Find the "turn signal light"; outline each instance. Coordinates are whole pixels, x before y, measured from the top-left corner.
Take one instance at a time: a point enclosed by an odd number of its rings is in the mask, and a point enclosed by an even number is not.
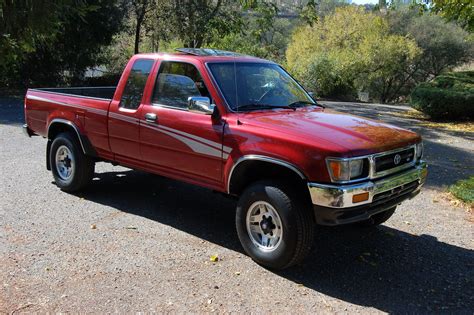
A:
[[[366,201],[369,199],[369,194],[370,193],[366,192],[364,193],[353,195],[352,200],[353,203],[357,203],[361,202]]]

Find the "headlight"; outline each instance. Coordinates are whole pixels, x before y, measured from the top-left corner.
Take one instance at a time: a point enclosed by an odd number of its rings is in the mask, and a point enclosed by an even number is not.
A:
[[[369,161],[366,159],[359,159],[343,160],[333,158],[335,159],[327,159],[327,164],[329,173],[332,181],[335,182],[347,181],[357,179],[362,177],[366,177],[364,173],[368,172],[363,170],[369,168],[363,166]]]
[[[422,158],[423,154],[423,142],[419,142],[421,143],[416,144],[416,159],[418,160]]]

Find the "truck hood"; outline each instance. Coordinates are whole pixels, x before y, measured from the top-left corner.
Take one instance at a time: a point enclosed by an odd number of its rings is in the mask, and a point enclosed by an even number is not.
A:
[[[281,110],[277,110],[261,112],[254,112],[243,115],[239,118],[242,123],[289,134],[296,137],[300,137],[319,145],[329,142],[346,149],[354,156],[366,155],[406,146],[414,144],[420,141],[420,136],[413,132],[388,124],[352,115],[321,108],[310,107],[295,110],[297,111]]]

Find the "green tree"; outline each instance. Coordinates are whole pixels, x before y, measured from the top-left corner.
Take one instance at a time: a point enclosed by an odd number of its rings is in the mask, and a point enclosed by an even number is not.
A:
[[[338,92],[342,90],[346,93],[354,94],[359,90],[370,90],[371,95],[383,102],[394,100],[398,96],[393,92],[398,88],[397,83],[405,72],[413,63],[417,59],[421,52],[414,41],[403,36],[390,34],[388,24],[382,17],[368,12],[361,7],[350,7],[336,8],[335,13],[320,20],[312,27],[308,26],[300,27],[293,35],[286,54],[288,67],[309,89],[313,89],[322,94]],[[314,78],[318,68],[322,69],[320,75],[328,74],[327,78],[322,79]]]
[[[86,0],[56,1],[14,1],[8,0],[3,2],[2,11],[2,38],[8,38],[12,45],[6,48],[2,44],[2,49],[7,49],[14,58],[1,57],[0,67],[7,68],[7,75],[1,77],[0,80],[7,85],[19,85],[26,86],[44,84],[56,84],[60,82],[75,81],[82,76],[86,68],[94,66],[102,62],[101,55],[103,47],[110,44],[113,35],[120,30],[124,10],[119,0]],[[49,4],[45,13],[46,21],[39,17],[33,18],[23,26],[16,25],[22,17],[29,21],[28,15],[40,13],[37,3]]]
[[[467,30],[470,32],[474,32],[474,6],[472,0],[433,0],[433,4],[432,9],[434,12],[438,13],[449,21],[453,21],[457,22]]]
[[[389,12],[388,19],[391,31],[396,34],[413,38],[416,42],[423,52],[417,63],[412,68],[412,76],[417,82],[429,80],[445,71],[468,61],[472,58],[473,45],[469,38],[469,34],[453,22],[447,23],[438,15],[420,15],[418,10],[406,8]]]
[[[10,82],[9,78],[19,77],[19,63],[23,60],[26,53],[34,52],[36,43],[40,40],[44,42],[54,37],[56,33],[60,30],[60,16],[57,8],[61,1],[57,0],[39,0],[35,1],[27,0],[0,0],[0,73],[2,73],[0,80],[3,84],[8,86]],[[62,1],[64,6],[70,6],[72,1]]]
[[[176,36],[184,43],[185,47],[193,47],[197,48],[212,41],[212,37],[215,36],[216,32],[223,36],[232,32],[240,27],[240,4],[230,0],[173,0],[171,8],[171,22],[174,28]]]

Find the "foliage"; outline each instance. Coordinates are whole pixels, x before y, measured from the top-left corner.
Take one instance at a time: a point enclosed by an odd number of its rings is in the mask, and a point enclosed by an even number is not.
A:
[[[40,14],[36,6],[37,1],[24,1],[9,1],[3,2],[2,10],[4,22],[7,27],[2,28],[2,37],[11,39],[12,47],[2,47],[10,52],[5,56],[0,56],[0,67],[7,68],[8,75],[0,77],[0,81],[5,85],[20,84],[24,86],[50,84],[55,84],[67,80],[72,82],[81,78],[85,69],[101,63],[102,46],[110,44],[113,35],[120,29],[123,12],[122,8],[117,0],[72,0],[68,2],[42,1],[49,4],[47,13],[44,20],[40,17],[25,26],[19,27],[16,19],[24,18],[28,21],[29,14]],[[5,8],[14,12],[7,16]],[[9,7],[13,2],[13,7]]]
[[[449,190],[455,197],[469,204],[474,204],[474,176],[472,176],[468,179],[462,180],[459,181],[455,184],[450,187]]]
[[[393,84],[421,53],[414,41],[403,36],[390,34],[387,22],[381,17],[357,7],[350,6],[336,9],[334,14],[329,15],[315,23],[313,27],[309,26],[300,27],[293,35],[286,54],[289,68],[309,89],[313,89],[324,96],[340,89],[346,90],[351,89],[351,93],[355,94],[357,90],[367,90],[377,98],[384,102],[395,98],[395,89]],[[331,73],[327,78],[316,80],[310,78],[315,74],[313,70],[323,63],[325,73]],[[324,84],[320,81],[325,80]]]
[[[319,95],[330,97],[345,98],[354,98],[354,88],[351,82],[349,82],[342,72],[337,70],[338,68],[336,62],[325,54],[319,56],[315,56],[315,59],[311,61],[306,71],[303,72],[300,78],[305,85],[315,91]]]
[[[464,63],[472,59],[473,53],[473,42],[469,38],[469,34],[456,24],[452,23],[446,23],[440,16],[434,15],[420,15],[417,10],[407,8],[394,11],[390,11],[387,17],[392,32],[404,36],[408,36],[414,39],[423,52],[417,62],[412,68],[410,80],[411,78],[417,82],[429,80],[445,71]]]
[[[422,83],[415,88],[411,95],[411,102],[413,107],[425,113],[435,120],[462,120],[474,118],[474,71],[450,73],[439,76],[429,83]]]
[[[279,62],[284,62],[284,56],[286,48],[294,26],[289,19],[277,18],[278,10],[273,4],[263,3],[257,3],[252,8],[254,14],[245,16],[241,21],[242,27],[224,36],[220,36],[216,33],[212,42],[209,46],[214,48],[227,50],[269,59]]]
[[[455,21],[461,25],[470,32],[474,32],[474,6],[471,0],[433,0],[433,5],[432,10],[435,12],[440,14],[449,21]]]
[[[170,22],[173,25],[177,38],[183,42],[185,47],[194,47],[198,48],[212,41],[212,37],[217,31],[222,37],[240,28],[240,20],[239,7],[233,0],[173,0],[171,9]]]

